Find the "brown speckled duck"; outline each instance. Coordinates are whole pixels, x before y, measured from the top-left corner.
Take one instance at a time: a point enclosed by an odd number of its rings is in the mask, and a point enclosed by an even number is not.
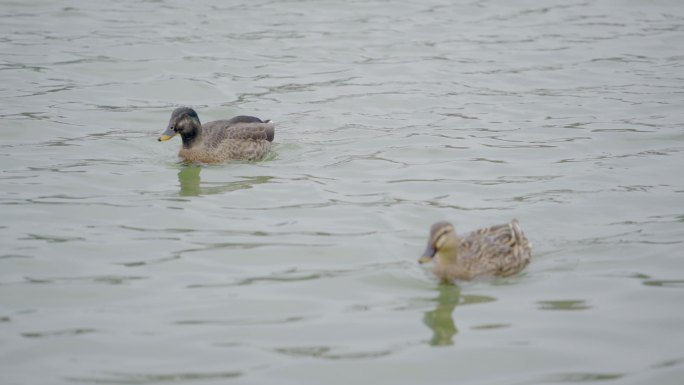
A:
[[[531,244],[524,234],[517,220],[513,219],[510,223],[479,229],[461,237],[457,235],[452,224],[444,221],[433,224],[430,231],[430,236],[427,247],[419,262],[426,263],[434,260],[433,273],[444,282],[450,282],[454,280],[469,280],[481,276],[508,276],[518,273],[529,264],[531,257]]]
[[[179,157],[183,160],[189,162],[216,163],[228,160],[239,160],[256,161],[261,160],[269,153],[274,136],[275,124],[269,120],[263,121],[258,118],[250,116],[236,116],[229,120],[220,120],[201,124],[197,114],[193,109],[186,107],[180,107],[173,111],[167,128],[161,135],[158,140],[165,141],[179,133],[182,139],[182,146],[179,152]]]

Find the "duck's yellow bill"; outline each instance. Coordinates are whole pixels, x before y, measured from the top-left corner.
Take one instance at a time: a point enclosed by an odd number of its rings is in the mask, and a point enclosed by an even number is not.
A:
[[[160,136],[158,139],[158,141],[166,141],[172,138],[177,134],[173,129],[169,128],[167,128]]]

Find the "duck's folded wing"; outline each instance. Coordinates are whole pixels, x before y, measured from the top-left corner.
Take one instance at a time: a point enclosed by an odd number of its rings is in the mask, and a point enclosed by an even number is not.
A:
[[[230,129],[232,138],[244,140],[266,140],[270,142],[274,140],[275,127],[274,123],[240,123],[233,125]]]
[[[219,141],[226,139],[239,140],[264,140],[272,142],[274,138],[275,128],[275,124],[271,122],[266,123],[262,122],[240,122],[236,123],[232,121],[219,121],[207,123],[202,129],[206,129],[216,135]]]
[[[515,241],[511,234],[511,230],[509,224],[503,224],[486,228],[482,228],[465,235],[461,240],[461,249],[464,258],[476,258],[494,253],[499,253],[510,248]]]

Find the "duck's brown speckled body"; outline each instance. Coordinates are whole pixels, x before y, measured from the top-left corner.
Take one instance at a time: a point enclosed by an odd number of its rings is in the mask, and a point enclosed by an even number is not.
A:
[[[513,219],[510,223],[479,229],[461,237],[456,234],[453,226],[448,222],[437,222],[431,228],[428,246],[419,262],[424,263],[434,260],[433,273],[443,281],[468,280],[481,276],[508,276],[518,273],[528,265],[531,259],[531,244],[524,234],[517,220]]]
[[[189,162],[216,163],[231,160],[237,160],[256,161],[261,160],[270,152],[275,130],[275,124],[269,120],[263,121],[259,118],[248,116],[238,116],[228,120],[220,120],[201,124],[196,112],[192,108],[182,107],[174,110],[167,128],[160,137],[159,141],[171,139],[175,134],[180,134],[183,142],[179,154],[180,159]]]

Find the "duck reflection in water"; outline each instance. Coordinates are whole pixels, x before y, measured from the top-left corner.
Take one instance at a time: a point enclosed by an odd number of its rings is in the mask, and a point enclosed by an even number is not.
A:
[[[447,284],[443,284],[439,286],[439,295],[436,299],[437,305],[435,309],[425,313],[424,322],[433,332],[433,337],[429,343],[434,346],[445,346],[453,344],[453,337],[458,331],[452,317],[452,314],[457,304],[459,303],[461,294],[458,286]]]
[[[201,167],[197,166],[189,166],[181,168],[178,174],[178,178],[180,186],[180,196],[196,196],[200,195],[201,191],[200,184],[201,180],[200,175]]]
[[[453,319],[452,315],[457,305],[461,306],[473,304],[481,304],[496,301],[496,298],[485,295],[470,294],[462,295],[460,287],[450,283],[443,283],[438,286],[439,294],[435,300],[437,304],[434,310],[425,312],[423,321],[434,333],[429,345],[438,346],[444,346],[453,345],[453,337],[459,332]]]
[[[194,196],[215,194],[243,189],[247,189],[258,184],[267,183],[274,178],[270,176],[263,176],[245,177],[241,180],[224,183],[207,183],[211,185],[206,187],[202,187],[200,173],[203,167],[196,165],[182,166],[178,173],[178,177],[180,188],[180,196]]]

